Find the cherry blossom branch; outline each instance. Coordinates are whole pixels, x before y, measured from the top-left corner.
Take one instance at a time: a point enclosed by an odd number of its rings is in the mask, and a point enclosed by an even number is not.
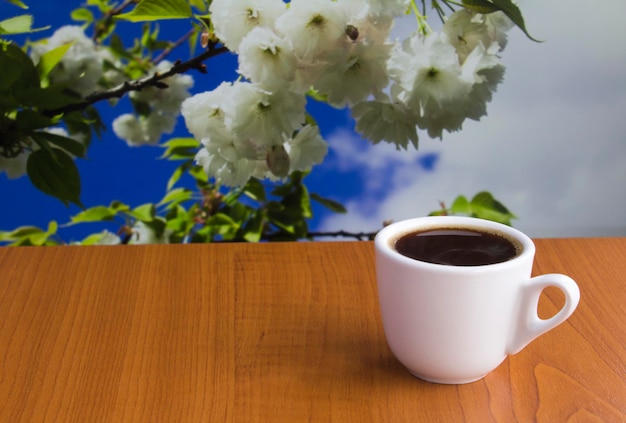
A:
[[[225,46],[217,47],[215,43],[211,43],[203,53],[187,61],[183,62],[179,60],[175,62],[171,69],[162,73],[156,73],[149,77],[132,81],[126,81],[118,86],[106,91],[93,93],[85,97],[83,101],[54,109],[42,111],[45,116],[51,117],[84,109],[98,102],[115,98],[119,98],[131,91],[140,91],[145,88],[151,86],[159,88],[165,88],[168,86],[161,81],[174,75],[183,73],[193,69],[197,70],[202,73],[207,73],[206,65],[203,62],[213,57],[229,51]]]
[[[152,61],[155,66],[157,64],[166,58],[172,51],[181,45],[189,39],[196,31],[195,29],[188,30],[188,32],[165,49]]]
[[[103,34],[107,32],[107,30],[110,26],[115,16],[120,14],[128,7],[133,4],[138,2],[138,0],[124,0],[120,5],[108,11],[105,15],[94,27],[94,33],[92,39],[97,42],[98,38]]]
[[[326,237],[339,237],[354,238],[360,241],[369,240],[373,240],[377,232],[360,232],[356,233],[344,231],[344,230],[333,232],[310,232],[306,235],[313,238]]]

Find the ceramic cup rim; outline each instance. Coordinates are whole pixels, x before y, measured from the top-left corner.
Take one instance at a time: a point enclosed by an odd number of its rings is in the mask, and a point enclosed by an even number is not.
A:
[[[489,220],[472,217],[458,216],[428,216],[407,219],[391,223],[378,232],[374,240],[375,247],[377,251],[409,266],[442,272],[457,273],[492,271],[497,269],[501,270],[518,265],[520,261],[533,259],[535,252],[535,246],[532,240],[524,233],[510,226]],[[426,230],[447,227],[475,229],[481,229],[487,232],[492,231],[502,233],[509,239],[521,247],[521,252],[511,259],[500,263],[472,266],[453,266],[426,262],[407,257],[401,254],[393,248],[393,242],[402,236],[417,230]]]

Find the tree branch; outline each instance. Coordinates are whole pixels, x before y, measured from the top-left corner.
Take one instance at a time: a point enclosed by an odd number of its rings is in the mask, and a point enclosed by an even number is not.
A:
[[[94,25],[94,33],[92,39],[96,42],[98,42],[98,38],[103,34],[107,32],[108,29],[111,25],[115,16],[120,14],[129,6],[133,4],[138,2],[138,0],[124,0],[120,5],[110,10],[105,14],[104,18]]]
[[[159,88],[163,88],[161,81],[171,76],[195,69],[202,73],[207,73],[206,67],[202,62],[223,53],[229,51],[225,46],[218,47],[212,42],[205,52],[185,62],[177,61],[168,72],[156,73],[149,77],[133,81],[127,81],[114,88],[106,91],[93,93],[85,97],[83,101],[54,109],[42,111],[42,114],[46,116],[51,117],[84,109],[98,102],[115,98],[119,98],[131,91],[140,91],[149,86],[154,86]]]
[[[327,237],[341,237],[354,238],[360,241],[369,240],[373,240],[377,232],[361,232],[355,233],[349,232],[342,230],[334,232],[308,232],[307,236],[312,238]]]
[[[191,37],[195,33],[195,29],[191,29],[183,36],[161,52],[153,61],[155,65],[159,63],[167,57],[173,50],[181,45]]]

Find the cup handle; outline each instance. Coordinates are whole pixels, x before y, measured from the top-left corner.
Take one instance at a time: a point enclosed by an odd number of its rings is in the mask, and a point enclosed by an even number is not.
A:
[[[532,278],[523,284],[520,293],[519,314],[518,321],[507,349],[508,354],[514,354],[520,351],[533,340],[564,322],[571,315],[578,305],[580,297],[580,293],[579,288],[575,281],[566,275],[558,274],[547,274]],[[548,319],[540,319],[537,312],[539,298],[543,290],[548,287],[558,287],[565,295],[565,304],[557,314]]]

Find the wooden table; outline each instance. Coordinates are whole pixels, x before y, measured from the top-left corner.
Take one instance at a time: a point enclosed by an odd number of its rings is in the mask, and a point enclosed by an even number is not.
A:
[[[538,339],[478,383],[456,386],[429,384],[410,375],[391,355],[385,340],[378,310],[372,242],[93,247],[25,247],[0,249],[0,422],[254,422],[342,421],[487,422],[626,422],[626,238],[538,240],[535,273],[562,272],[570,275],[581,285],[581,305],[567,322]],[[548,292],[541,302],[542,314],[555,311],[560,300],[557,292]]]

